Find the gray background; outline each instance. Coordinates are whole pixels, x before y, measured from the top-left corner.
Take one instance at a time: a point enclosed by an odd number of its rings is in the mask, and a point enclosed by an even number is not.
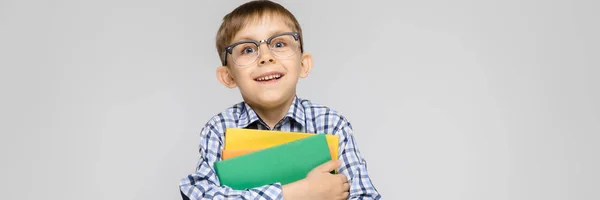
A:
[[[313,53],[315,65],[311,75],[300,82],[298,95],[329,106],[339,111],[351,120],[360,149],[368,162],[368,169],[376,187],[386,199],[545,199],[600,199],[599,150],[600,131],[599,26],[598,1],[517,1],[434,0],[426,1],[281,1],[296,15],[305,31],[306,50]],[[179,199],[178,181],[195,169],[200,129],[211,116],[242,99],[237,90],[226,89],[215,79],[215,70],[219,63],[214,47],[214,37],[222,16],[244,1],[138,1],[130,0],[90,1],[31,1],[1,0],[0,5],[0,122],[1,142],[0,199]]]

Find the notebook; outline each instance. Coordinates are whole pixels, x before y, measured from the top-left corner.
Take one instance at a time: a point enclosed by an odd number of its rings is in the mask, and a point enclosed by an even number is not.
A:
[[[225,143],[222,158],[224,160],[248,153],[297,140],[316,135],[313,133],[289,132],[265,130],[261,130],[237,128],[227,128],[225,134]],[[326,138],[331,156],[333,160],[337,160],[338,156],[339,136],[326,134]]]
[[[228,159],[215,162],[214,167],[221,184],[228,186],[236,190],[241,190],[248,189],[279,182],[283,185],[303,179],[314,168],[330,160],[331,156],[325,134],[313,134],[312,136],[300,139],[287,143],[263,149],[247,154]]]

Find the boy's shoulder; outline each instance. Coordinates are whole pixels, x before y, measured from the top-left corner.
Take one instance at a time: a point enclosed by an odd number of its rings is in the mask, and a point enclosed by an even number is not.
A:
[[[316,103],[310,100],[297,97],[296,96],[286,116],[292,118],[305,127],[307,132],[326,132],[335,131],[342,126],[351,126],[349,120],[338,111],[326,105]],[[243,128],[248,122],[257,117],[255,112],[249,105],[242,101],[227,108],[223,111],[213,116],[206,124],[207,127],[210,127],[221,133],[227,128]]]
[[[204,126],[204,129],[210,129],[214,131],[222,133],[227,128],[238,127],[236,126],[244,112],[245,108],[245,102],[239,102],[227,108],[223,111],[213,116],[208,120]]]
[[[345,120],[347,121],[346,117],[336,110],[330,107],[323,104],[314,103],[313,101],[306,99],[302,99],[298,98],[298,101],[301,106],[305,116],[316,120],[326,119],[331,120]]]

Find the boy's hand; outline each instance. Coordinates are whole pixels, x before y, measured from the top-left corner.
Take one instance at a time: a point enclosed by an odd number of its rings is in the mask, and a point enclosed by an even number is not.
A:
[[[334,161],[332,160],[317,167],[310,172],[305,179],[308,183],[309,187],[311,188],[309,193],[316,196],[312,196],[308,199],[322,199],[326,200],[339,199],[347,199],[349,194],[349,189],[350,187],[346,176],[342,174],[331,174],[331,172],[338,168],[341,164],[341,161],[338,160]]]
[[[284,199],[296,199],[296,197],[302,197],[298,199],[330,200],[335,199],[347,199],[349,194],[349,186],[347,178],[342,174],[331,174],[331,172],[340,166],[341,162],[332,160],[317,167],[308,173],[307,177],[299,181],[283,186],[284,195]]]

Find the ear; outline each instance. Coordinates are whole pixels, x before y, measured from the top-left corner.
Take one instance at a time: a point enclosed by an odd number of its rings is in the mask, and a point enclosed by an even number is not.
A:
[[[237,87],[237,84],[234,79],[230,70],[231,70],[229,67],[225,66],[219,66],[216,71],[217,79],[225,86],[229,88],[233,88]]]
[[[305,52],[302,56],[300,76],[302,78],[306,78],[309,74],[313,66],[313,62],[311,53]]]

